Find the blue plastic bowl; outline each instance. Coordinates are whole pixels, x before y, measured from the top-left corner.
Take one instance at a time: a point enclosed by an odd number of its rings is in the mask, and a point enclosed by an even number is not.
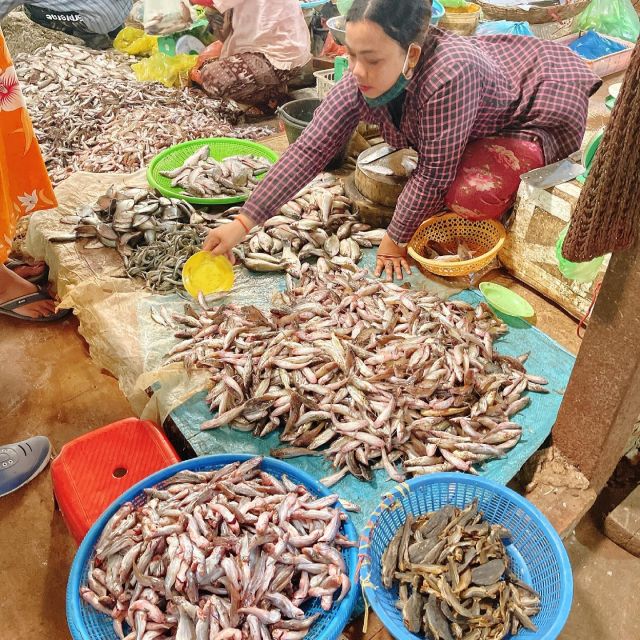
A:
[[[445,9],[443,5],[437,0],[432,0],[432,14],[430,23],[435,26],[437,25],[445,14]]]
[[[365,596],[388,631],[398,640],[425,640],[422,636],[415,635],[407,630],[395,605],[398,598],[398,589],[386,590],[381,581],[381,558],[390,541],[409,513],[417,517],[450,504],[462,508],[478,497],[479,507],[487,521],[507,527],[513,533],[507,549],[513,571],[519,578],[532,586],[541,596],[541,610],[532,620],[539,627],[537,632],[521,629],[517,635],[517,639],[555,640],[564,626],[570,612],[573,594],[573,580],[568,556],[559,537],[548,521],[536,507],[513,491],[491,481],[457,473],[438,473],[428,476],[416,478],[397,486],[384,496],[381,504],[372,515],[361,537],[360,556],[362,564],[360,577]]]
[[[89,563],[100,535],[109,518],[126,502],[131,501],[138,505],[146,501],[143,489],[158,485],[182,470],[202,471],[216,469],[237,461],[241,462],[255,457],[251,455],[212,455],[193,459],[176,464],[149,476],[128,490],[107,509],[91,528],[81,543],[73,562],[67,586],[66,603],[67,621],[73,640],[117,640],[110,617],[95,610],[83,602],[79,594],[80,587],[86,583]],[[336,640],[350,620],[358,595],[356,582],[357,549],[353,547],[343,551],[352,586],[346,598],[327,612],[321,610],[319,598],[302,607],[309,616],[320,612],[321,616],[312,626],[305,640]],[[270,458],[265,458],[260,468],[279,478],[285,475],[295,482],[303,485],[313,494],[320,497],[330,495],[331,491],[307,474],[286,463]],[[357,542],[357,533],[349,518],[343,525],[342,532],[349,540]]]

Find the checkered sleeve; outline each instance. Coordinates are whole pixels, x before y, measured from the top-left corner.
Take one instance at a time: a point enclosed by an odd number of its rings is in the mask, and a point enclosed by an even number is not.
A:
[[[284,154],[263,180],[243,207],[243,211],[256,223],[262,223],[275,214],[299,191],[320,173],[348,140],[357,126],[360,118],[360,106],[358,98],[358,87],[352,76],[348,75],[334,87],[315,112],[313,120],[300,137]]]
[[[446,70],[447,76],[440,87],[421,104],[417,117],[419,118],[417,151],[419,156],[418,165],[399,198],[388,232],[389,236],[396,242],[403,244],[408,242],[420,224],[426,219],[442,210],[445,194],[455,178],[456,171],[469,139],[479,108],[482,91],[481,80],[470,65],[461,62]]]

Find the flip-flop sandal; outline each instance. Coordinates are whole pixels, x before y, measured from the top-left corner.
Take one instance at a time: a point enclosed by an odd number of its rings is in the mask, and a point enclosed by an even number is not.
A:
[[[41,274],[39,275],[24,279],[33,284],[38,284],[48,281],[49,269],[47,265],[45,265],[45,268]],[[28,263],[21,260],[12,259],[8,259],[3,265],[12,271],[20,267],[29,267],[33,266]]]
[[[48,316],[35,318],[26,316],[15,312],[14,310],[35,302],[45,300],[50,300],[54,299],[44,290],[38,290],[38,291],[6,302],[0,305],[0,314],[5,315],[12,318],[30,322],[43,323],[55,322],[65,317],[71,313],[71,309],[64,309]]]

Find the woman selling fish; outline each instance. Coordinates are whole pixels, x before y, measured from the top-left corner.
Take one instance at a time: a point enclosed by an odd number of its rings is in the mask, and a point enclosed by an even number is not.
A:
[[[247,110],[247,114],[256,116],[268,112],[274,113],[278,100],[287,96],[287,83],[299,73],[301,69],[310,59],[310,35],[301,10],[299,0],[191,0],[192,4],[213,8],[224,15],[225,21],[220,37],[224,42],[220,59],[207,62],[194,77],[207,93],[216,98],[232,99],[254,107]]]
[[[521,173],[560,160],[580,148],[586,125],[588,99],[599,87],[600,81],[570,49],[552,42],[518,36],[463,37],[428,26],[431,12],[429,0],[355,0],[347,16],[346,37],[352,71],[328,94],[305,133],[288,150],[249,199],[236,221],[210,233],[205,246],[215,254],[227,253],[244,238],[250,228],[265,221],[323,168],[349,138],[360,120],[380,125],[385,140],[394,148],[412,147],[419,153],[418,165],[400,196],[388,231],[378,250],[376,273],[400,279],[409,269],[405,247],[422,221],[447,207],[467,216],[498,218],[512,206]]]

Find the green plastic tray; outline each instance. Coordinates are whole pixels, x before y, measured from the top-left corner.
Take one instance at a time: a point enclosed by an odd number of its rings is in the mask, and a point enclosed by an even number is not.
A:
[[[248,199],[247,195],[212,198],[203,198],[191,196],[184,193],[181,187],[171,187],[171,179],[160,175],[160,171],[167,171],[180,167],[187,158],[205,145],[209,146],[210,156],[219,161],[234,155],[254,155],[268,160],[274,163],[278,160],[278,154],[263,145],[250,141],[227,138],[211,138],[207,139],[199,139],[178,144],[163,151],[152,160],[147,171],[147,177],[149,184],[163,195],[167,197],[180,199],[193,204],[210,205],[242,203]]]
[[[534,316],[535,312],[532,306],[526,300],[516,293],[505,287],[491,282],[482,282],[479,287],[487,302],[494,308],[504,314],[512,316],[525,318]]]

